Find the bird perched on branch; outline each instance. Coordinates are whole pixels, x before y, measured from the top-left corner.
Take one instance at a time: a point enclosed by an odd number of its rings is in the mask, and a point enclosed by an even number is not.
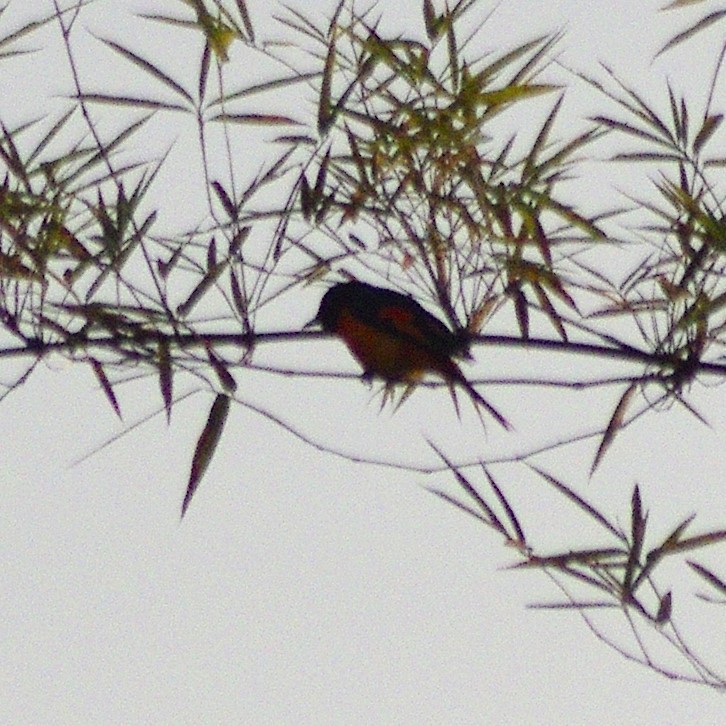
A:
[[[363,368],[363,376],[368,379],[378,377],[384,380],[387,388],[398,383],[408,384],[402,400],[407,397],[417,382],[427,373],[437,373],[448,383],[458,414],[458,405],[453,386],[457,385],[466,390],[481,418],[480,409],[484,409],[506,429],[510,428],[508,421],[474,389],[453,358],[469,357],[466,336],[452,331],[441,321],[427,311],[412,298],[390,289],[376,287],[362,282],[352,281],[334,285],[323,296],[315,319],[325,331],[340,337]]]

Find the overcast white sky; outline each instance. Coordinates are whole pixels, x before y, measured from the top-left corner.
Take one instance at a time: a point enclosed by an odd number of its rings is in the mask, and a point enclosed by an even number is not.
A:
[[[669,681],[614,654],[588,632],[574,614],[529,611],[525,605],[559,595],[541,574],[504,571],[515,559],[498,538],[421,488],[451,486],[449,475],[430,477],[357,464],[316,451],[245,408],[233,407],[222,443],[182,525],[178,518],[193,447],[212,401],[201,393],[175,407],[171,427],[159,417],[78,466],[69,465],[121,428],[89,372],[54,358],[0,406],[0,425],[5,433],[0,527],[0,722],[9,724],[148,723],[201,724],[720,724],[726,713],[726,694],[702,687]],[[482,436],[474,416],[458,423],[444,391],[418,391],[394,417],[356,381],[286,379],[253,372],[239,376],[240,396],[277,414],[321,440],[353,453],[431,463],[422,432],[463,456],[488,455],[494,445],[518,451],[518,442],[548,441],[553,418],[575,432],[583,410],[611,411],[614,398],[537,397],[528,389],[490,389],[494,401],[515,420],[518,439]],[[725,526],[721,453],[726,422],[722,388],[698,388],[692,394],[714,426],[709,431],[679,409],[648,417],[623,435],[590,483],[580,462],[592,456],[593,443],[540,460],[612,515],[625,515],[632,485],[638,482],[661,536],[692,511],[699,514],[697,531]],[[661,1],[509,0],[495,12],[481,48],[500,49],[547,30],[565,28],[562,61],[593,73],[600,58],[665,108],[664,79],[702,99],[721,40],[712,32],[658,63],[650,60],[663,42],[705,8],[688,13],[657,14]],[[52,32],[32,57],[0,63],[4,122],[13,124],[59,107],[50,95],[68,92],[57,38]],[[139,32],[114,1],[98,0],[83,17],[84,29],[169,57],[169,68],[192,80],[197,56],[167,39],[168,29]],[[676,567],[671,573],[686,598],[675,602],[690,641],[722,672],[726,661],[726,625],[723,609],[693,602],[699,582]],[[496,470],[528,515],[537,540],[556,546],[559,529],[570,525],[559,502],[518,468]],[[191,224],[205,212],[185,199],[184,154],[173,155],[158,198],[166,199],[160,225]],[[328,370],[356,370],[341,344],[328,341],[276,348],[276,361],[310,367],[311,354]],[[132,84],[108,52],[90,40],[82,55],[83,76],[94,88]],[[119,396],[129,424],[157,406],[156,382],[148,381],[124,387]],[[390,24],[414,36],[423,34],[418,0],[381,3]],[[522,353],[478,351],[480,376],[540,364]],[[12,0],[0,21],[1,35],[53,3]],[[277,327],[295,329],[311,318],[323,288],[313,288]],[[270,27],[268,2],[248,2],[260,36]],[[145,12],[174,9],[175,2],[140,0],[123,4]],[[590,114],[593,96],[576,96],[571,108]],[[255,82],[254,67],[245,63],[234,85]],[[705,561],[723,573],[723,552]],[[335,3],[314,2],[324,16]],[[310,9],[314,3],[294,0],[293,7]],[[625,634],[613,615],[611,632]]]

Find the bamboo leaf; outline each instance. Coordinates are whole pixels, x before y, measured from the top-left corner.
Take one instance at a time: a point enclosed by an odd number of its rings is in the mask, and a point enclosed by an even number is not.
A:
[[[244,114],[220,113],[210,118],[210,121],[240,124],[243,125],[276,126],[283,125],[301,125],[301,123],[290,117],[276,114],[248,113]]]
[[[505,511],[517,535],[517,542],[525,547],[527,541],[524,532],[514,511],[507,500],[502,491],[488,470],[484,467],[484,471],[490,485]]]
[[[199,282],[194,288],[186,300],[177,307],[177,314],[181,317],[186,317],[201,299],[211,286],[215,284],[219,276],[223,271],[228,262],[224,261],[207,270]]]
[[[558,112],[564,99],[562,94],[554,105],[544,122],[525,160],[522,175],[524,180],[531,176],[541,151],[545,148],[550,133]]]
[[[660,600],[659,607],[656,617],[656,621],[659,625],[670,621],[672,610],[672,594],[669,590]]]
[[[210,411],[207,422],[198,439],[192,461],[188,485],[182,505],[181,516],[183,518],[194,494],[206,471],[218,444],[224,427],[229,410],[231,400],[227,395],[219,394],[215,399]]]
[[[448,494],[438,489],[427,488],[428,491],[465,513],[471,516],[481,523],[491,527],[491,523],[480,514],[472,508]]]
[[[634,580],[636,568],[638,567],[642,550],[646,526],[647,516],[642,513],[642,504],[638,485],[635,485],[631,499],[631,537],[630,550],[623,580],[623,590],[628,596],[632,594],[632,585]]]
[[[700,154],[703,147],[708,141],[719,127],[724,119],[723,114],[714,114],[705,116],[703,123],[694,140],[693,147],[696,154]]]
[[[333,106],[331,101],[332,83],[332,76],[336,52],[335,43],[336,36],[335,32],[331,29],[326,58],[321,81],[320,96],[318,107],[318,114],[317,123],[318,131],[321,136],[325,135],[331,124],[334,119],[333,112]]]
[[[210,66],[211,54],[209,43],[205,43],[200,64],[200,69],[198,83],[198,91],[200,105],[204,98],[206,91],[209,70]]]
[[[696,549],[703,547],[708,546],[726,541],[726,530],[719,530],[681,540],[670,548],[670,552],[681,552]]]
[[[714,573],[712,571],[697,563],[689,560],[687,564],[692,568],[702,577],[714,587],[723,594],[726,595],[726,581],[720,578]]]
[[[167,419],[168,424],[170,421],[173,398],[173,382],[171,362],[169,342],[166,338],[162,338],[159,343],[158,353],[159,357],[159,383]]]
[[[237,220],[238,210],[235,204],[234,204],[221,183],[215,180],[216,181],[212,181],[211,185],[230,220],[232,221]]]
[[[431,0],[423,0],[423,14],[426,33],[429,41],[435,41],[439,36],[441,32],[441,22],[435,12],[433,4]]]
[[[683,32],[679,33],[666,43],[657,53],[656,57],[678,45],[684,42],[722,18],[726,16],[726,10],[720,10],[711,13],[702,18]]]
[[[220,383],[224,391],[228,393],[233,393],[237,387],[236,381],[229,371],[226,363],[220,359],[214,351],[209,346],[207,349],[208,359],[217,376]]]
[[[529,467],[538,474],[552,486],[562,493],[590,516],[607,529],[619,540],[623,540],[623,534],[615,527],[598,511],[570,488],[543,470],[533,466]]]
[[[73,95],[73,98],[86,102],[97,103],[110,106],[150,109],[156,111],[181,111],[188,112],[188,107],[177,103],[161,101],[152,99],[136,97],[115,95],[98,93],[82,93]]]
[[[137,54],[130,50],[111,40],[103,38],[97,38],[117,53],[131,62],[162,83],[173,92],[186,100],[191,108],[194,105],[192,97],[183,87],[154,65]]]
[[[100,362],[94,358],[90,358],[89,361],[96,377],[112,407],[119,419],[122,419],[122,417],[119,404],[110,382]]]
[[[250,16],[246,6],[245,0],[236,0],[237,7],[249,39],[253,44],[255,41],[255,35],[254,30]]]
[[[484,517],[474,512],[470,512],[479,519],[495,529],[509,539],[510,536],[502,522],[475,488],[438,448],[433,443],[428,442],[430,445],[454,475],[458,483],[484,513]],[[449,498],[446,495],[438,494],[465,511],[469,511],[468,507],[462,504],[457,500]],[[437,493],[434,489],[432,493]]]
[[[622,426],[627,409],[637,389],[637,384],[631,383],[621,397],[612,415],[597,451],[591,467],[590,474],[592,476],[610,446],[614,440],[615,436]]]

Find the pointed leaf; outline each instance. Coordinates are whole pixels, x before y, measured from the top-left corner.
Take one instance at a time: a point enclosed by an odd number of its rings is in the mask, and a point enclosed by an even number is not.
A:
[[[224,391],[228,393],[233,393],[237,387],[234,377],[230,374],[226,363],[220,359],[217,355],[211,348],[207,348],[208,359],[216,374]]]
[[[198,89],[199,103],[202,104],[206,91],[207,83],[211,57],[211,53],[209,43],[205,43],[200,65],[198,84]]]
[[[231,221],[237,220],[238,210],[235,204],[234,204],[221,183],[215,180],[211,185],[224,209]]]
[[[255,43],[255,34],[251,19],[244,0],[236,0],[237,7],[241,17],[250,42]]]
[[[161,82],[175,93],[184,98],[193,108],[193,100],[191,96],[183,87],[162,71],[150,62],[128,49],[109,39],[100,38],[98,39],[119,54],[124,57]]]
[[[712,24],[718,21],[726,15],[726,10],[720,10],[709,14],[701,19],[686,30],[676,35],[661,48],[656,55],[657,56],[685,41]]]
[[[493,477],[485,467],[484,471],[490,485],[505,511],[517,535],[517,540],[521,545],[525,546],[527,541],[523,530],[513,509],[508,502],[502,491],[497,484]]]
[[[720,578],[714,573],[712,571],[697,563],[689,560],[687,564],[692,568],[708,582],[723,594],[726,595],[726,581]]]
[[[322,137],[326,134],[334,118],[332,110],[333,106],[331,101],[332,75],[334,68],[335,56],[336,52],[335,45],[335,33],[331,32],[321,83],[317,122],[318,132]]]
[[[168,339],[164,338],[159,342],[158,354],[159,356],[159,383],[167,419],[168,424],[170,421],[173,396],[173,382],[170,352]]]
[[[630,550],[623,581],[623,589],[627,595],[632,594],[631,586],[633,582],[636,569],[639,565],[642,549],[646,526],[647,515],[643,515],[641,499],[637,483],[634,487],[631,499],[631,537]]]
[[[122,419],[122,417],[119,405],[111,384],[106,375],[102,365],[99,361],[91,357],[89,360],[93,369],[95,375],[112,407],[119,419]]]
[[[219,394],[212,405],[207,422],[197,442],[192,461],[190,476],[181,511],[182,519],[200,482],[210,462],[218,444],[229,410],[231,398],[223,394]]]
[[[714,114],[705,117],[702,125],[693,142],[693,147],[696,154],[699,154],[704,146],[719,127],[723,120],[723,114]]]
[[[612,443],[617,433],[622,426],[625,415],[629,404],[637,389],[636,383],[631,383],[625,391],[617,405],[609,422],[595,456],[590,472],[591,477],[595,471],[607,450]]]
[[[659,625],[670,621],[672,610],[672,594],[670,591],[661,598],[658,611],[656,617],[656,621]]]
[[[576,504],[584,511],[596,520],[600,524],[610,531],[615,537],[621,540],[623,539],[622,533],[615,527],[598,511],[570,488],[544,471],[534,466],[529,467],[538,474],[550,484]]]
[[[426,33],[429,41],[434,41],[440,33],[439,26],[440,28],[439,20],[436,14],[431,0],[423,0],[423,14]]]
[[[477,514],[476,516],[487,524],[495,529],[508,538],[510,538],[509,534],[501,521],[476,489],[436,446],[429,442],[429,444],[446,465],[456,478],[458,483],[484,513],[484,517]],[[456,500],[451,501],[466,511],[469,511],[467,507]]]
[[[290,117],[277,114],[250,113],[242,114],[220,113],[211,117],[210,121],[235,123],[244,125],[248,124],[264,126],[291,125],[301,125],[300,122]]]
[[[695,536],[681,540],[670,548],[670,552],[682,552],[708,546],[726,541],[726,530],[717,530],[717,531]]]

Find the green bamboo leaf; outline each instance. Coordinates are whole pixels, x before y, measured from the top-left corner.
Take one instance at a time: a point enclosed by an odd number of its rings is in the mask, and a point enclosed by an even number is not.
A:
[[[561,316],[559,315],[549,299],[544,289],[540,283],[534,282],[532,287],[543,311],[563,341],[567,342],[568,338],[567,333],[564,327]]]
[[[536,603],[528,605],[527,607],[533,609],[556,610],[561,610],[574,609],[578,610],[599,609],[609,609],[622,607],[619,604],[610,602],[600,601],[579,601],[569,602],[558,603]]]
[[[265,93],[282,89],[295,85],[317,79],[322,75],[319,71],[312,71],[314,72],[300,73],[293,76],[288,76],[252,85],[224,95],[210,102],[207,107],[208,108],[223,104],[228,105],[231,101],[247,97],[261,93]]]
[[[476,504],[481,509],[484,514],[483,516],[470,509],[456,500],[439,493],[435,490],[431,490],[465,511],[471,513],[477,518],[498,531],[507,538],[511,538],[506,528],[492,509],[476,489],[466,478],[438,448],[434,444],[429,441],[429,444],[454,475],[458,483],[466,493]]]
[[[159,380],[160,389],[168,424],[170,421],[173,398],[173,381],[169,340],[163,337],[159,342],[158,352]]]
[[[544,122],[525,160],[522,174],[523,180],[530,177],[535,166],[540,153],[546,145],[556,117],[564,99],[562,94],[554,105]]]
[[[201,299],[204,295],[216,282],[219,276],[223,271],[227,264],[226,262],[221,262],[207,271],[199,282],[194,288],[186,300],[177,307],[177,315],[181,317],[186,317]]]
[[[637,127],[623,121],[604,116],[593,116],[590,120],[609,129],[619,131],[625,134],[648,140],[652,143],[670,148],[672,148],[672,144],[668,138],[665,139],[649,131]]]
[[[670,548],[670,552],[682,552],[700,548],[720,543],[726,541],[726,530],[719,530],[681,540]]]
[[[521,100],[535,97],[561,89],[560,86],[549,84],[510,84],[500,89],[481,92],[477,97],[477,102],[491,109],[507,104],[511,104]]]
[[[321,80],[320,95],[318,106],[317,125],[318,131],[321,136],[325,135],[331,124],[334,119],[333,114],[333,105],[331,100],[332,84],[332,76],[335,65],[336,49],[335,44],[336,36],[334,32],[331,32],[328,44],[327,52]]]
[[[516,515],[514,510],[509,503],[504,494],[488,470],[484,466],[484,472],[491,487],[505,511],[510,522],[516,533],[516,541],[522,546],[526,546],[527,541],[522,527]]]
[[[211,185],[224,209],[230,220],[231,221],[236,221],[239,211],[236,205],[234,204],[221,183],[215,180],[216,181],[212,181]]]
[[[214,236],[212,236],[209,243],[207,247],[207,257],[206,264],[207,270],[211,270],[217,266],[216,240]]]
[[[691,515],[679,523],[679,524],[665,539],[662,544],[654,548],[647,553],[645,560],[645,565],[640,572],[637,577],[634,584],[634,589],[638,587],[652,572],[660,561],[666,556],[674,552],[674,546],[678,544],[681,536],[694,519],[696,515]]]
[[[185,90],[182,86],[154,65],[137,54],[130,50],[111,40],[99,37],[99,40],[120,55],[130,61],[163,84],[173,92],[186,100],[192,109],[194,106],[193,98],[190,93]]]
[[[93,358],[89,358],[89,361],[96,377],[109,402],[117,416],[122,420],[122,416],[119,404],[112,386],[103,368],[103,365],[97,360]]]
[[[215,372],[223,390],[227,393],[233,393],[237,388],[236,381],[229,371],[228,366],[214,351],[211,347],[207,347],[207,353],[209,362]]]
[[[640,493],[637,483],[634,487],[631,499],[631,537],[630,550],[623,579],[623,590],[628,596],[632,595],[633,590],[632,586],[635,576],[635,571],[639,564],[644,540],[647,518],[647,514],[643,515]]]
[[[217,447],[228,415],[231,400],[227,395],[219,394],[215,399],[210,411],[207,422],[198,439],[192,461],[190,475],[187,488],[181,510],[181,517],[183,518],[194,494],[205,473]]]
[[[150,109],[156,111],[178,111],[189,112],[189,107],[175,103],[137,97],[113,95],[98,93],[80,93],[72,96],[72,98],[86,102],[119,107],[125,107],[141,109]]]
[[[440,490],[431,488],[427,488],[427,491],[435,495],[456,508],[473,517],[478,521],[490,527],[490,522],[486,520],[483,516],[472,508],[446,493]]]
[[[33,150],[28,156],[25,164],[30,167],[33,163],[56,137],[63,128],[72,115],[77,111],[74,107],[65,112],[38,143]]]
[[[590,474],[592,476],[623,424],[624,418],[633,396],[637,390],[637,385],[633,382],[627,388],[621,397],[612,415],[597,451],[591,467]]]
[[[711,571],[698,563],[689,560],[688,565],[692,568],[702,577],[714,587],[722,593],[726,595],[726,582]]]
[[[622,152],[612,156],[610,160],[621,162],[655,162],[659,163],[666,162],[681,163],[683,158],[682,155],[677,153],[657,152]]]
[[[623,534],[613,525],[599,512],[591,505],[570,488],[566,485],[541,469],[534,466],[529,467],[556,489],[563,494],[585,512],[614,535],[618,540],[623,540]]]
[[[239,12],[250,42],[255,43],[255,35],[254,30],[250,16],[246,6],[245,0],[236,0],[237,7]]]
[[[431,0],[423,0],[423,6],[422,10],[423,14],[426,33],[429,41],[435,41],[441,33],[441,22],[435,12],[433,4]]]
[[[509,294],[513,299],[518,326],[522,337],[526,341],[529,337],[529,316],[528,303],[525,295],[521,288],[521,285],[518,283],[510,285]]]
[[[573,550],[561,553],[542,556],[532,556],[533,563],[537,565],[554,566],[559,566],[570,565],[574,563],[590,566],[594,564],[606,566],[612,566],[612,560],[620,561],[625,557],[626,553],[622,548],[591,548],[593,549]]]
[[[520,563],[508,569],[529,569],[536,568],[540,569],[555,568],[560,573],[579,582],[582,582],[600,591],[613,595],[612,589],[597,578],[579,570],[557,563],[548,564],[546,561],[542,562],[537,556],[530,556],[526,562]]]
[[[536,49],[535,56],[539,56],[545,47],[549,47],[556,36],[542,35],[508,52],[500,58],[484,68],[477,76],[480,80],[482,86],[495,77],[503,70],[511,65],[516,61]],[[524,66],[529,68],[529,62]],[[517,75],[519,77],[522,72],[521,70]]]
[[[683,7],[700,3],[707,0],[674,0],[668,5],[661,9],[664,10],[668,10]]]
[[[660,599],[659,608],[655,619],[657,624],[662,624],[670,621],[672,610],[672,593],[669,591]]]
[[[291,125],[302,126],[301,122],[287,116],[275,114],[249,113],[240,114],[226,113],[220,113],[210,117],[210,121],[240,124],[245,125],[273,126],[284,125]]]
[[[97,150],[82,164],[72,172],[67,175],[63,180],[67,183],[77,179],[84,174],[99,164],[106,162],[113,151],[125,141],[142,128],[153,115],[150,114],[129,125],[118,134],[107,144]],[[96,181],[90,185],[98,189],[98,180],[94,180]],[[118,172],[113,172],[117,176]]]
[[[185,30],[196,30],[198,26],[196,21],[161,14],[140,12],[135,14],[138,17],[176,28],[181,28]]]
[[[16,41],[29,35],[48,24],[58,20],[54,12],[53,14],[39,20],[30,21],[16,30],[3,37],[0,37],[0,50]],[[1,54],[5,57],[26,53],[28,51],[22,51],[4,50]],[[7,2],[2,8],[3,10],[8,6]]]
[[[459,63],[456,37],[455,32],[455,24],[452,22],[446,22],[446,34],[449,64],[451,74],[452,86],[453,91],[456,92],[460,86],[460,77],[461,71]]]
[[[245,319],[248,313],[247,307],[244,300],[236,274],[233,268],[231,266],[229,270],[230,274],[230,289],[233,303],[237,312],[243,320]]]
[[[695,138],[693,143],[693,147],[696,154],[700,154],[703,147],[705,145],[722,123],[724,117],[723,114],[715,114],[705,116],[702,125]]]
[[[200,105],[202,104],[206,91],[211,58],[211,52],[209,43],[207,42],[204,47],[201,58],[199,75],[197,87]]]
[[[656,57],[682,43],[689,39],[714,23],[719,21],[726,16],[726,10],[720,10],[711,13],[702,18],[684,31],[676,35],[670,40],[656,53]]]

